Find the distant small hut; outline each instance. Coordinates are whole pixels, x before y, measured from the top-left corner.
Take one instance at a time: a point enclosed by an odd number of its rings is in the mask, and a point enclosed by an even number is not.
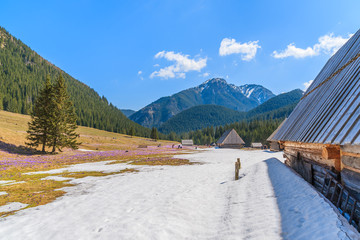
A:
[[[193,140],[192,139],[188,139],[186,140],[182,140],[181,142],[183,146],[193,146]]]
[[[262,143],[258,142],[255,142],[251,144],[252,149],[253,148],[257,148],[262,149],[263,147]]]
[[[283,125],[287,119],[288,118],[285,118],[275,131],[268,137],[267,142],[271,143],[270,144],[270,150],[273,151],[278,151],[282,150],[282,148],[277,140],[274,139],[275,134],[276,134]]]
[[[221,148],[242,148],[245,144],[245,142],[243,140],[237,133],[234,129],[230,129],[232,130],[227,130],[219,139],[217,142],[217,145]]]
[[[285,163],[289,165],[326,197],[339,209],[344,216],[348,216],[348,221],[360,230],[360,174],[360,29],[329,59],[288,118],[270,139],[277,142],[284,148]]]

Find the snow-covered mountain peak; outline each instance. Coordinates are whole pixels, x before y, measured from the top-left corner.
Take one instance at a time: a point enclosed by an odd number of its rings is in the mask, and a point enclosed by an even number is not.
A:
[[[208,88],[212,86],[217,86],[221,85],[226,86],[224,85],[229,85],[226,81],[225,79],[219,78],[214,78],[210,79],[204,82],[200,85],[198,87],[200,90],[201,93],[203,90]]]
[[[206,85],[216,83],[220,83],[227,84],[226,80],[221,78],[214,78],[207,80],[200,85]]]
[[[236,92],[239,92],[243,94],[246,98],[250,99],[255,100],[260,104],[275,96],[271,91],[267,89],[260,85],[252,84],[246,84],[241,86],[237,86],[233,84],[229,84],[225,79],[221,78],[213,78],[204,82],[200,85],[197,87],[201,93],[205,90],[208,89],[213,89],[216,93],[216,89],[222,88],[223,89],[232,89]]]
[[[271,91],[267,89],[260,85],[252,84],[246,84],[238,87],[241,92],[248,98],[256,99],[260,104],[275,96]]]

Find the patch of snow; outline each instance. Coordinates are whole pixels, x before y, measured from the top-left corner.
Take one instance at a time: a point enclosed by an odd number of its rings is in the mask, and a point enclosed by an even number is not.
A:
[[[7,185],[9,183],[15,182],[15,180],[0,180],[0,185]]]
[[[261,150],[249,151],[230,149],[215,149],[211,148],[187,155],[179,155],[178,157],[204,163],[200,165],[166,166],[139,166],[140,172],[136,174],[113,175],[102,178],[84,178],[76,179],[78,186],[63,188],[68,193],[52,203],[34,208],[27,209],[18,214],[7,217],[1,222],[0,236],[6,236],[7,240],[16,239],[55,239],[283,239],[359,239],[359,234],[354,232],[346,222],[342,222],[331,206],[308,183],[279,161],[283,161],[282,152],[275,153]],[[241,159],[240,180],[234,181],[234,163],[237,157]],[[113,170],[119,167],[115,164],[110,166]]]
[[[0,207],[0,212],[9,212],[19,210],[26,207],[27,206],[29,205],[27,204],[25,204],[17,202],[12,202],[5,205],[1,206]],[[2,236],[4,236],[3,234]]]
[[[61,181],[72,180],[73,178],[64,177],[58,176],[47,176],[47,177],[40,179],[43,180],[48,180]]]
[[[67,167],[64,168],[54,169],[46,171],[41,171],[25,173],[24,174],[32,175],[33,174],[57,174],[65,172],[76,172],[93,171],[110,172],[115,171],[119,171],[126,168],[130,168],[128,167],[130,166],[124,163],[114,164],[107,164],[114,162],[114,160],[111,160],[107,161],[102,161],[98,162],[86,163],[71,165]],[[131,167],[135,169],[135,166]]]
[[[212,80],[210,79],[207,80],[200,85],[206,85]]]
[[[4,191],[0,192],[0,196],[3,195],[7,195],[8,193],[6,192],[2,192]]]
[[[12,185],[20,183],[25,183],[25,181],[21,181],[9,180],[2,180],[4,181],[0,181],[0,186],[5,186]]]
[[[88,152],[92,152],[96,150],[81,149],[78,149],[78,151]]]
[[[251,98],[250,97],[254,90],[254,88],[250,89],[249,91],[249,89],[247,90],[246,95],[247,98]]]

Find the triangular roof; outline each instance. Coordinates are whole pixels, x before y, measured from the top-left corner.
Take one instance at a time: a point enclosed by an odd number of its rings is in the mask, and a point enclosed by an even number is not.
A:
[[[315,79],[291,114],[288,119],[273,137],[274,140],[302,142],[311,143],[334,144],[342,145],[347,144],[360,144],[360,29],[331,57]]]
[[[274,141],[273,137],[275,136],[275,135],[283,125],[284,123],[287,119],[288,118],[285,118],[278,127],[267,139],[267,141]]]
[[[236,129],[232,129],[224,132],[222,136],[221,136],[217,142],[217,144],[245,144],[245,143],[241,137],[239,136],[235,130]]]

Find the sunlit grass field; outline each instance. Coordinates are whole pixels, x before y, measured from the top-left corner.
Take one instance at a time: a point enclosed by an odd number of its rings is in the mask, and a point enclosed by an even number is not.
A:
[[[80,135],[79,141],[83,144],[79,148],[93,150],[115,150],[137,148],[139,145],[156,146],[161,145],[178,144],[177,142],[165,141],[160,140],[155,142],[150,139],[133,136],[133,137],[127,135],[109,132],[92,128],[79,126],[77,131]],[[25,145],[27,125],[30,120],[30,116],[0,110],[0,141],[17,145]]]

